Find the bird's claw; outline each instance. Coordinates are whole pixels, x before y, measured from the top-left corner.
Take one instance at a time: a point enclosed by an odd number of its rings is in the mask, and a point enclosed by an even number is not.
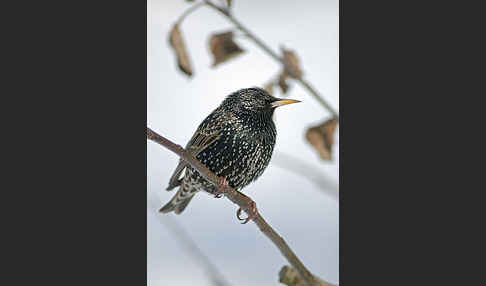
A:
[[[240,207],[237,211],[236,215],[237,215],[238,220],[243,221],[242,224],[246,224],[249,221],[254,218],[258,215],[258,212],[256,207],[256,203],[254,201],[250,201],[252,202],[249,202],[250,207],[249,209],[249,213],[248,217],[244,219],[242,218],[241,217],[242,208]]]
[[[220,198],[222,197],[224,192],[229,186],[229,185],[225,177],[218,177],[218,187],[216,191],[213,193],[215,194],[215,198]]]

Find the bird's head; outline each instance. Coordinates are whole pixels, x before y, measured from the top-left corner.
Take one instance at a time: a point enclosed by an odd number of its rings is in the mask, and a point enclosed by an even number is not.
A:
[[[300,102],[301,101],[290,99],[281,99],[274,97],[267,92],[263,89],[256,87],[251,87],[253,88],[241,89],[231,94],[223,101],[222,106],[238,113],[242,113],[256,115],[267,115],[272,116],[275,109],[278,107],[289,104]]]

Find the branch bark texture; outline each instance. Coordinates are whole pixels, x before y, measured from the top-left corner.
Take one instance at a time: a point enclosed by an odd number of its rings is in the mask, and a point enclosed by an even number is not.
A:
[[[304,265],[296,255],[290,248],[283,238],[264,220],[262,216],[259,213],[251,219],[258,227],[262,233],[270,239],[280,251],[287,260],[295,269],[303,280],[306,286],[322,286],[320,279],[311,274],[311,273]],[[212,172],[181,146],[174,143],[147,127],[147,139],[151,140],[163,146],[176,154],[195,169],[207,180],[218,186],[221,181],[221,179]],[[223,190],[224,195],[231,201],[238,206],[249,215],[251,214],[251,204],[250,204],[247,196],[228,186],[228,187]]]

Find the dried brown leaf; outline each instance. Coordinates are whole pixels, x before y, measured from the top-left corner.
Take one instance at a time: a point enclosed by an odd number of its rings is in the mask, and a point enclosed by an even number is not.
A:
[[[273,90],[274,82],[272,82],[274,81],[270,82],[264,85],[266,86],[262,87],[271,95],[273,95]]]
[[[285,94],[286,94],[290,87],[287,82],[286,80],[287,78],[287,74],[285,70],[280,74],[278,84],[281,89],[282,93]]]
[[[282,267],[279,273],[279,282],[286,285],[291,286],[303,286],[307,285],[304,280],[303,280],[295,269],[287,265]],[[334,285],[326,282],[315,276],[314,277],[316,283],[317,281],[317,285],[322,286],[334,286]]]
[[[211,35],[209,43],[211,52],[214,60],[212,66],[214,67],[221,63],[229,60],[243,53],[245,51],[239,47],[233,40],[233,31],[221,33]]]
[[[288,50],[282,47],[281,48],[283,55],[283,60],[285,64],[285,68],[289,76],[296,78],[301,78],[303,74],[302,70],[300,68],[299,61],[294,51],[292,50]]]
[[[332,160],[331,156],[332,152],[332,148],[334,141],[334,132],[337,126],[338,122],[337,118],[332,118],[319,125],[309,128],[306,133],[306,138],[309,143],[319,152],[320,156],[323,160]]]
[[[279,273],[279,282],[286,285],[291,286],[306,286],[305,282],[294,269],[289,266],[286,266],[282,267]]]
[[[193,73],[189,56],[185,47],[184,41],[181,33],[177,24],[175,24],[172,28],[170,33],[169,42],[176,54],[179,69],[184,73],[188,75],[188,76],[192,76]]]

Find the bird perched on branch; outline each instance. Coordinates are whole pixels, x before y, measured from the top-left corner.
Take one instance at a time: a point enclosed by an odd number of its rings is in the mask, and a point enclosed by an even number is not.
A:
[[[276,128],[272,118],[274,110],[278,107],[300,101],[289,99],[279,99],[272,96],[263,89],[254,87],[239,90],[229,95],[200,125],[188,143],[185,149],[189,152],[219,177],[224,178],[223,184],[227,184],[238,191],[259,177],[268,165],[272,155],[276,139]],[[182,212],[197,192],[203,190],[219,198],[221,189],[205,179],[186,162],[180,160],[169,182],[167,189],[169,191],[179,186],[179,190],[167,204],[161,208],[160,212],[165,213],[173,211],[178,215]],[[180,178],[184,170],[184,176]]]

